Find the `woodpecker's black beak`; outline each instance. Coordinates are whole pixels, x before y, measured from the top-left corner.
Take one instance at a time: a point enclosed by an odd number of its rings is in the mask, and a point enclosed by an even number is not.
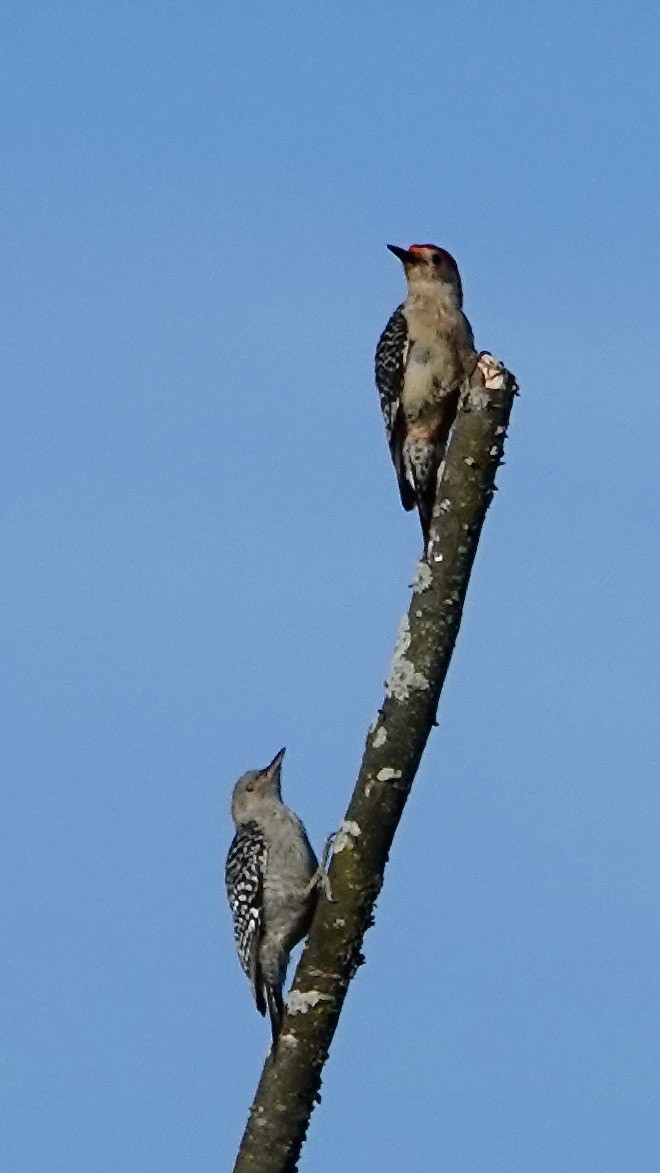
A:
[[[403,248],[389,244],[386,247],[405,265],[413,264],[419,261],[420,259],[417,255]]]
[[[262,773],[268,777],[272,777],[280,767],[283,758],[286,751],[286,747],[283,747],[275,756],[271,763],[266,767]]]

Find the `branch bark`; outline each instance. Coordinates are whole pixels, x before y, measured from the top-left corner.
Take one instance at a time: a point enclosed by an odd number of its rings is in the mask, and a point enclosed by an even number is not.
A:
[[[334,842],[330,873],[333,903],[321,895],[314,921],[289,994],[278,1050],[267,1057],[233,1173],[294,1173],[321,1082],[321,1076],[349,983],[363,959],[360,952],[365,932],[371,925],[392,841],[436,716],[437,707],[459,629],[466,592],[485,515],[492,495],[516,387],[515,378],[489,356],[483,356],[470,384],[462,394],[438,488],[429,553],[418,565],[410,606],[401,623],[382,705],[370,729],[357,782],[345,817]]]

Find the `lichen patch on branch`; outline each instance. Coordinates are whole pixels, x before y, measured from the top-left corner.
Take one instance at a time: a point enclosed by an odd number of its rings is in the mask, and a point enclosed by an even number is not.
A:
[[[332,1001],[330,997],[316,990],[301,992],[292,989],[286,1000],[286,1005],[288,1013],[292,1015],[307,1013],[310,1009],[315,1007],[320,1001]]]
[[[433,580],[431,569],[426,560],[422,559],[418,564],[412,586],[413,593],[418,594],[423,592],[429,588]]]
[[[471,409],[478,410],[486,410],[490,404],[490,394],[486,389],[477,387],[472,387],[468,389],[466,397],[466,403]]]
[[[359,826],[355,821],[349,820],[343,820],[338,831],[335,836],[332,846],[332,852],[334,856],[346,848],[353,846],[353,840],[357,838],[361,835],[361,830]]]
[[[389,674],[385,687],[386,695],[390,698],[400,701],[408,700],[411,690],[425,690],[429,688],[429,682],[423,674],[417,671],[414,664],[407,658],[406,654],[410,647],[411,640],[408,616],[404,615],[399,628]]]

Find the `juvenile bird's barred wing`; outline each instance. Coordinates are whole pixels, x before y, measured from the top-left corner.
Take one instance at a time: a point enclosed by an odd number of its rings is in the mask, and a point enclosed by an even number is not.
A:
[[[263,878],[269,851],[256,823],[250,822],[242,826],[235,835],[228,853],[225,872],[226,889],[234,924],[234,935],[240,963],[250,981],[257,1008],[262,1015],[266,1012],[262,980],[259,970],[259,950],[263,925]]]
[[[406,510],[412,510],[416,504],[415,491],[406,474],[403,452],[405,436],[405,421],[401,405],[401,399],[408,346],[408,334],[407,323],[400,305],[391,316],[378,342],[375,358],[375,378],[391,456],[397,477],[402,503]]]

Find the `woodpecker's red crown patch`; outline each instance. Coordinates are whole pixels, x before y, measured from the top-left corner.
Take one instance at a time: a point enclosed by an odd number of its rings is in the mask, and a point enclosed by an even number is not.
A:
[[[428,243],[426,244],[414,244],[410,245],[408,251],[411,253],[421,253],[429,250],[440,255],[454,268],[458,270],[456,262],[448,251],[433,244]]]

